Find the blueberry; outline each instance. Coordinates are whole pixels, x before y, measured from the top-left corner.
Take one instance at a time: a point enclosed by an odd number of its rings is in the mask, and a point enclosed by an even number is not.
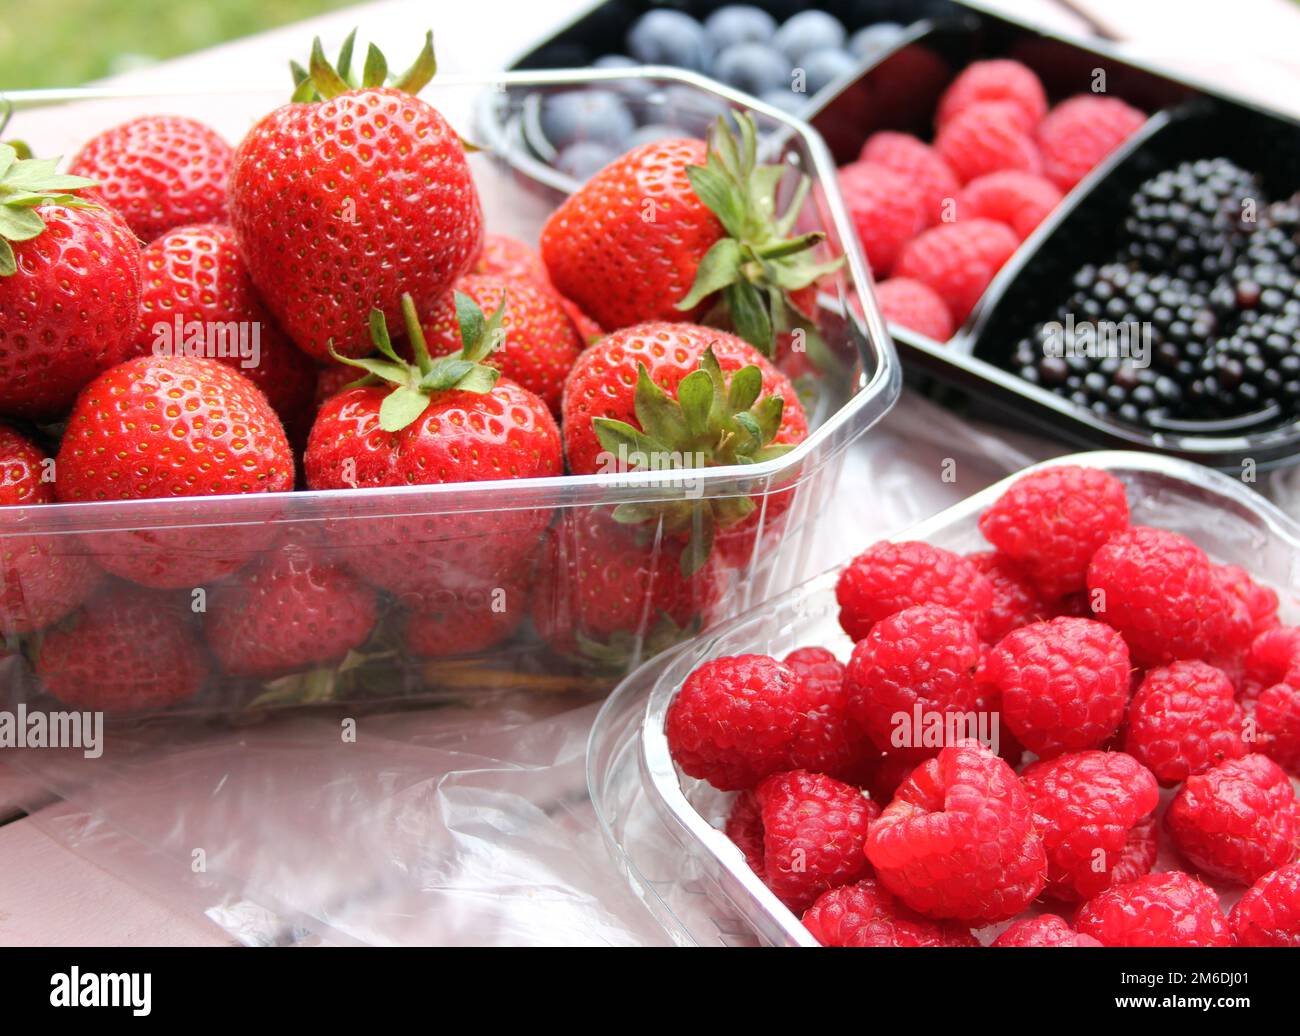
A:
[[[654,116],[655,121],[678,127],[689,135],[704,137],[719,115],[726,115],[730,110],[728,103],[715,95],[684,84],[672,84],[665,87],[662,93],[662,109]]]
[[[863,59],[880,55],[893,46],[905,33],[905,27],[896,23],[885,22],[867,26],[856,31],[848,40],[847,49],[854,58]]]
[[[647,144],[668,139],[676,139],[682,137],[682,132],[680,128],[660,123],[651,123],[638,128],[629,139],[627,145],[629,150]]]
[[[555,163],[557,169],[581,181],[585,181],[621,155],[620,150],[592,141],[580,141],[570,145],[561,151]]]
[[[808,97],[807,93],[797,93],[788,88],[782,88],[765,92],[759,96],[761,100],[779,110],[795,115],[802,115]]]
[[[641,100],[648,96],[654,89],[652,84],[644,80],[629,78],[609,83],[604,87],[627,97]],[[623,54],[606,54],[592,63],[592,68],[622,71],[640,69],[641,63]]]
[[[548,141],[558,150],[563,150],[573,143],[584,142],[599,143],[614,149],[622,149],[626,140],[635,129],[635,121],[622,98],[612,91],[603,89],[571,91],[546,97],[543,101],[540,116],[541,129]]]
[[[788,84],[790,75],[790,62],[781,53],[764,44],[748,42],[734,44],[720,53],[714,62],[711,71],[713,77],[739,90],[755,95]]]
[[[805,74],[804,84],[806,94],[811,96],[842,77],[854,72],[858,66],[858,60],[839,49],[825,49],[812,52],[804,58],[801,64]]]
[[[773,38],[773,44],[795,62],[799,62],[807,55],[818,50],[843,47],[846,35],[843,25],[833,16],[823,11],[813,9],[803,11],[793,16],[780,27]]]
[[[627,36],[627,49],[633,57],[644,64],[667,65],[705,72],[713,52],[713,46],[702,25],[690,16],[678,11],[663,9],[657,9],[648,12],[634,23]]]
[[[704,26],[715,47],[720,50],[737,43],[748,42],[768,42],[778,28],[775,19],[765,11],[755,6],[739,4],[720,7],[705,19]]]

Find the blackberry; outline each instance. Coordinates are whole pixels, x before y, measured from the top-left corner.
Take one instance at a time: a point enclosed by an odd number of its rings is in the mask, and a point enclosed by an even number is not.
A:
[[[1199,419],[1240,417],[1276,408],[1283,415],[1300,415],[1300,305],[1290,310],[1245,313],[1233,332],[1215,341],[1203,361],[1200,375],[1193,383],[1188,394],[1188,416]]]
[[[1250,229],[1242,220],[1246,199],[1262,202],[1262,185],[1257,177],[1224,157],[1183,162],[1146,180],[1132,196],[1124,226],[1128,239],[1126,256],[1146,269],[1170,272],[1185,280],[1202,283],[1214,281],[1236,262]]]

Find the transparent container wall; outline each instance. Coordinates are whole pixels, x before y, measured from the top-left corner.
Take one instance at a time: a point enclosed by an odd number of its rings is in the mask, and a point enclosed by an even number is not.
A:
[[[0,511],[0,550],[41,560],[36,569],[12,564],[2,569],[11,654],[0,664],[6,701],[54,703],[34,673],[56,627],[61,636],[86,620],[83,608],[47,622],[30,607],[40,570],[62,566],[86,582],[87,609],[107,599],[119,611],[132,601],[155,619],[171,652],[159,650],[154,669],[104,667],[94,692],[71,697],[103,703],[124,724],[160,716],[240,715],[289,705],[458,699],[496,690],[599,694],[649,655],[803,579],[821,514],[832,496],[846,446],[882,416],[899,393],[899,370],[870,294],[869,279],[835,192],[822,189],[834,170],[820,142],[795,123],[758,111],[765,159],[790,169],[781,189],[787,198],[802,174],[814,179],[799,220],[803,229],[823,229],[822,258],[845,254],[846,263],[822,284],[815,319],[823,349],[783,350],[779,360],[809,414],[812,433],[802,445],[778,461],[738,468],[237,497],[57,505]],[[528,96],[580,85],[570,77],[529,73],[494,82],[435,82],[422,95],[483,150],[470,155],[490,229],[536,245],[542,224],[564,193],[545,178],[527,139]],[[369,633],[324,665],[280,671],[257,662],[254,630],[229,636],[273,561],[337,572],[359,583],[374,617]],[[168,112],[204,119],[234,143],[284,96],[246,93],[132,97],[67,93],[17,96],[11,132],[43,156],[72,153],[93,133],[143,113]],[[688,578],[681,573],[684,537],[653,517],[631,527],[612,520],[618,504],[702,503],[735,496],[752,500],[752,513],[737,526],[720,532],[707,565]],[[610,86],[636,92],[643,104],[663,106],[685,133],[702,135],[716,114],[740,103],[737,96],[713,93],[693,76],[605,77]],[[278,623],[304,637],[334,637],[334,625],[288,608]],[[185,694],[168,677],[188,667],[199,672]]]
[[[610,852],[638,895],[674,939],[682,943],[712,945],[813,945],[813,941],[796,919],[751,872],[742,855],[721,831],[733,796],[679,773],[669,755],[663,726],[669,702],[690,672],[709,658],[751,652],[781,656],[800,646],[824,645],[846,660],[853,645],[840,627],[834,591],[839,571],[830,571],[771,600],[633,673],[606,703],[592,732],[588,762],[588,781]],[[1083,454],[1051,462],[1088,464],[1114,472],[1127,486],[1133,522],[1171,529],[1194,538],[1216,561],[1240,565],[1279,591],[1284,622],[1300,622],[1300,525],[1239,482],[1192,464],[1151,455],[1115,452]],[[962,553],[985,547],[977,518],[1014,480],[1014,476],[899,534],[898,540],[920,539]]]

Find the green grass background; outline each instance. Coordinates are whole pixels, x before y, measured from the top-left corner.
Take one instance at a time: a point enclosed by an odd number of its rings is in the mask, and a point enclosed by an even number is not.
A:
[[[184,54],[349,5],[359,0],[37,0],[0,0],[0,90],[73,86],[142,64]]]

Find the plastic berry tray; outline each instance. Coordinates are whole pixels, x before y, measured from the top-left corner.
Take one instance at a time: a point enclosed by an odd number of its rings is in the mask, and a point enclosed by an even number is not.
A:
[[[804,579],[824,503],[833,493],[847,447],[886,414],[901,389],[901,375],[890,338],[872,300],[869,275],[833,182],[835,168],[821,140],[804,125],[775,113],[757,112],[771,161],[788,165],[790,190],[801,172],[814,180],[801,221],[826,232],[822,256],[844,255],[845,265],[821,287],[818,322],[827,350],[801,364],[796,380],[813,428],[807,440],[781,459],[750,466],[699,470],[688,480],[668,471],[340,491],[304,491],[264,495],[63,504],[0,511],[0,540],[97,558],[146,551],[159,534],[179,542],[178,557],[221,551],[231,542],[254,545],[253,560],[276,548],[288,532],[308,534],[326,555],[369,538],[379,547],[383,529],[396,519],[421,548],[446,560],[447,583],[424,591],[451,595],[456,605],[480,604],[498,588],[474,585],[456,562],[476,547],[484,512],[532,512],[539,528],[565,515],[628,503],[747,495],[756,499],[759,527],[753,551],[724,564],[726,586],[716,613],[700,616],[703,627]],[[342,665],[325,703],[447,700],[494,690],[602,693],[660,645],[647,639],[654,613],[646,600],[639,628],[627,630],[623,666],[594,668],[546,644],[530,616],[550,614],[573,587],[533,575],[504,601],[519,623],[507,640],[483,651],[428,660],[405,653],[388,624],[400,602],[383,596],[377,630],[363,650],[365,662]],[[288,92],[175,93],[165,96],[75,90],[9,93],[15,114],[8,130],[40,155],[69,155],[95,132],[138,115],[163,112],[200,118],[236,143],[256,120],[288,99]],[[438,78],[421,93],[471,140],[474,112],[489,106],[506,122],[539,86],[583,85],[581,76],[515,72],[490,79]],[[490,230],[534,243],[556,199],[543,199],[505,156],[485,150],[469,156]],[[304,701],[267,685],[225,675],[214,664],[201,694],[163,713],[204,717]],[[8,707],[36,700],[53,709],[20,653],[0,659],[0,697]],[[671,72],[662,77],[635,76],[639,81],[701,93],[700,112],[710,112],[707,82]],[[212,585],[169,591],[158,603],[191,612]],[[778,492],[791,500],[779,517],[767,514],[767,503]],[[248,574],[247,564],[222,584],[237,586]],[[703,116],[689,131],[703,136],[708,120]],[[651,535],[649,551],[657,556],[663,538]]]
[[[824,645],[845,659],[853,645],[840,628],[834,591],[839,569],[828,571],[650,662],[629,676],[605,702],[589,736],[588,783],[608,850],[631,887],[673,939],[687,945],[816,945],[799,921],[750,870],[741,853],[721,831],[733,795],[681,774],[670,759],[664,727],[668,706],[687,675],[707,659],[746,652],[782,655],[802,645]],[[1285,622],[1300,617],[1300,525],[1240,482],[1195,464],[1147,453],[1113,451],[1070,455],[1027,470],[1067,463],[1108,470],[1126,484],[1133,522],[1162,526],[1193,537],[1216,561],[1241,565],[1279,591]],[[924,540],[962,553],[983,548],[977,518],[1023,471],[892,537],[897,540]]]

